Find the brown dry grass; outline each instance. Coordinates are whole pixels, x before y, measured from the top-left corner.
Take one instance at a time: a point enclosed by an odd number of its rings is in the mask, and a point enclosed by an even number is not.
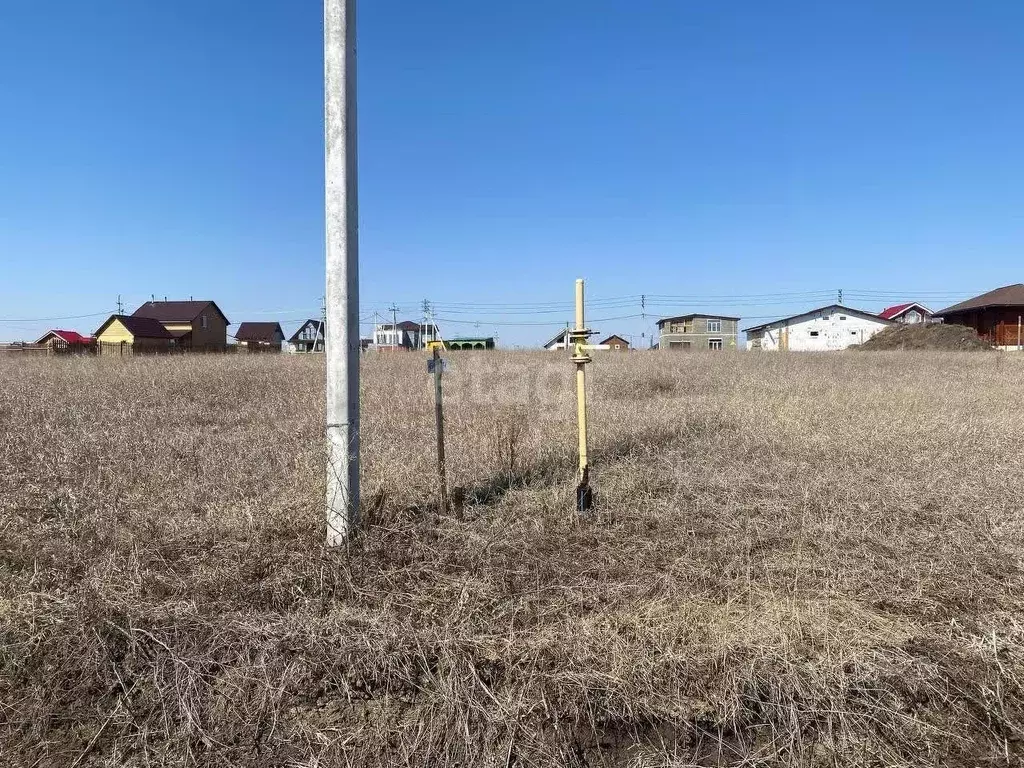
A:
[[[0,361],[0,760],[4,766],[659,766],[987,766],[1019,764],[1024,746],[1024,605],[1021,564],[1024,547],[1024,418],[1018,404],[1024,360],[1001,354],[675,355],[635,353],[602,358],[592,366],[594,473],[600,511],[584,521],[572,514],[574,422],[569,362],[549,355],[452,355],[448,429],[452,479],[469,491],[465,519],[440,517],[432,505],[432,394],[420,355],[367,358],[364,379],[364,477],[367,499],[383,491],[348,552],[323,552],[322,359],[295,357]]]

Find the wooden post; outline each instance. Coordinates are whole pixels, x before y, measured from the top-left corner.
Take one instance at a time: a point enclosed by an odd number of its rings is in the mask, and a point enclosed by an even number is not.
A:
[[[440,487],[440,501],[442,513],[447,513],[449,509],[448,492],[446,474],[443,405],[442,396],[442,371],[443,361],[436,346],[432,351],[434,391],[435,395],[435,414],[437,449],[438,482]]]

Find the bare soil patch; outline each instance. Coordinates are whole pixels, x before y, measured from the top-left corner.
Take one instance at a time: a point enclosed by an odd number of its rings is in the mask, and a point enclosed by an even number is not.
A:
[[[927,324],[895,324],[884,329],[856,348],[865,351],[897,350],[978,351],[993,350],[992,345],[979,337],[974,329],[954,324],[931,323]]]

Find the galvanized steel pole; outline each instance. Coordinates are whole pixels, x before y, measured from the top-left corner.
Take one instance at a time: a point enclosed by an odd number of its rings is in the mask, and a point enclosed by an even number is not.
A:
[[[326,337],[327,396],[326,423],[328,444],[327,485],[327,546],[340,546],[354,532],[359,520],[359,328],[358,237],[355,0],[324,0],[325,115]]]

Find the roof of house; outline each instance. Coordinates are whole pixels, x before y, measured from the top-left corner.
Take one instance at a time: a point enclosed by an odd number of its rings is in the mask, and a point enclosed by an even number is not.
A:
[[[171,339],[175,337],[157,320],[152,318],[121,315],[114,315],[110,316],[96,332],[95,336],[99,337],[109,325],[117,319],[134,337],[162,339]]]
[[[543,344],[545,348],[550,346],[556,343],[562,343],[564,339],[568,333],[568,329],[563,328],[552,338]]]
[[[699,317],[726,320],[739,321],[740,317],[735,317],[709,313],[692,313],[679,316],[664,318],[657,321],[658,328],[667,323],[682,321],[692,319]]]
[[[294,334],[289,338],[289,342],[294,342],[303,341],[300,337],[301,332],[308,326],[311,324],[315,327],[316,331],[322,339],[324,332],[324,324],[322,320],[309,319],[304,322]]]
[[[624,343],[628,346],[629,345],[629,341],[623,337],[616,334],[612,334],[603,340],[598,343],[602,345],[609,343],[614,340],[618,340]]]
[[[75,331],[59,329],[51,329],[34,343],[39,344],[44,342],[48,337],[52,335],[56,336],[68,344],[80,344],[92,341],[91,337],[84,336]]]
[[[933,314],[939,317],[967,311],[984,309],[990,307],[999,307],[1024,305],[1024,283],[1019,283],[998,288],[939,311]]]
[[[809,310],[790,316],[776,319],[769,322],[743,329],[744,334],[752,331],[756,331],[781,323],[827,310],[832,309],[874,320],[886,325],[891,325],[894,321],[881,317],[874,313],[849,307],[839,304],[831,304]]]
[[[931,314],[931,311],[925,306],[917,302],[909,302],[887,307],[878,314],[879,317],[890,320],[894,319],[905,312],[915,307],[922,309],[926,313]]]
[[[211,307],[223,318],[226,324],[231,323],[214,301],[207,300],[193,301],[153,301],[147,302],[134,311],[133,316],[150,318],[166,323],[190,323]]]
[[[283,332],[279,323],[275,322],[242,322],[234,335],[235,340],[242,342],[267,342],[272,343],[277,342],[279,338],[283,338]]]

